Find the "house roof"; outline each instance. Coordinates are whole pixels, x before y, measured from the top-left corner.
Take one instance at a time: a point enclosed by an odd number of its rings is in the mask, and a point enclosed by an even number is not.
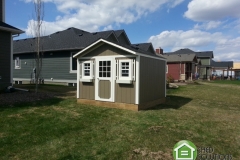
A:
[[[111,31],[93,32],[95,33],[86,32],[86,31],[75,28],[68,28],[68,29],[51,34],[47,36],[43,36],[41,37],[41,41],[42,51],[47,51],[68,50],[76,50],[83,49],[97,40],[101,38],[108,39],[111,35],[116,38],[114,40],[118,41],[116,36],[115,31],[109,30]],[[13,52],[14,54],[19,53],[30,53],[34,51],[35,47],[36,38],[26,38],[28,39],[16,40],[13,43]]]
[[[227,61],[217,62],[212,60],[211,63],[212,66],[216,68],[233,68],[233,61]]]
[[[176,50],[178,51],[163,53],[166,54],[177,54],[181,55],[184,54],[195,53],[198,59],[198,57],[205,57],[214,58],[213,51],[206,51],[196,52],[191,50],[187,48],[183,49]]]
[[[167,60],[167,62],[193,62],[198,63],[198,61],[196,57],[196,54],[194,53],[190,53],[186,54],[163,54],[163,58],[164,56]]]
[[[0,30],[8,31],[14,34],[20,34],[25,32],[21,30],[8,24],[1,21],[0,22]]]
[[[140,54],[150,56],[156,58],[165,60],[166,59],[162,56],[159,56],[150,52],[142,50],[141,48],[137,47],[134,45],[130,45],[122,44],[115,42],[111,42],[105,39],[100,39],[98,40],[85,48],[77,53],[73,56],[74,58],[79,56],[89,49],[95,46],[96,45],[98,45],[102,43],[103,44],[108,44],[112,46],[116,47],[120,49],[128,52],[132,54],[136,55]]]
[[[132,44],[137,47],[138,47],[143,50],[145,51],[149,51],[153,53],[155,53],[154,49],[152,45],[152,43],[139,43],[135,44]]]

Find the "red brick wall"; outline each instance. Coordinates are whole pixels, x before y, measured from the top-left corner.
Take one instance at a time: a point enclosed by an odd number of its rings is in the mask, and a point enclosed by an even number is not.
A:
[[[170,63],[172,64],[167,64],[168,66],[168,71],[167,76],[171,76],[170,75],[175,79],[173,80],[179,80],[180,78],[180,64],[178,63]],[[184,64],[181,64],[181,70],[182,70],[181,74],[184,74]]]

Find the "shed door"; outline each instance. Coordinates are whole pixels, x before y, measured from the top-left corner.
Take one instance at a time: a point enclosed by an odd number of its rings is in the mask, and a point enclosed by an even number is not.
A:
[[[96,82],[95,89],[95,98],[96,100],[107,101],[113,102],[114,100],[114,77],[115,73],[113,73],[114,69],[114,59],[112,58],[96,58],[96,73],[95,84]]]

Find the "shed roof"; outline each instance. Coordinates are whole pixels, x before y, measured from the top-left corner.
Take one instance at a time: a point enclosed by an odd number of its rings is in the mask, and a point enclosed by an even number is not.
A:
[[[159,56],[154,53],[149,52],[141,49],[142,48],[137,47],[134,45],[130,45],[122,44],[114,42],[111,42],[105,39],[100,39],[98,40],[85,48],[77,53],[73,56],[74,58],[79,56],[89,49],[93,47],[102,43],[103,44],[107,44],[111,45],[120,49],[128,52],[132,54],[136,55],[140,54],[149,56],[154,58],[166,60],[165,59],[163,56]]]
[[[21,30],[8,24],[1,21],[0,22],[0,30],[8,31],[14,34],[20,34],[25,32]]]

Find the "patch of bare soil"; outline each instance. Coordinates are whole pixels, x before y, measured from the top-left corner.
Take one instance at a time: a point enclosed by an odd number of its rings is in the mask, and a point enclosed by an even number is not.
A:
[[[48,92],[37,92],[39,93],[31,92],[27,92],[17,91],[19,92],[5,93],[1,93],[0,96],[0,106],[8,105],[12,105],[17,103],[28,102],[34,102],[40,100],[52,98],[57,96],[60,94]]]
[[[173,158],[173,157],[170,150],[167,152],[160,151],[154,152],[152,152],[146,149],[142,149],[139,148],[134,150],[133,151],[134,154],[131,155],[133,156],[129,159],[133,159],[137,158],[136,155],[137,157],[138,155],[138,159],[140,155],[141,159],[162,160],[172,160]]]

